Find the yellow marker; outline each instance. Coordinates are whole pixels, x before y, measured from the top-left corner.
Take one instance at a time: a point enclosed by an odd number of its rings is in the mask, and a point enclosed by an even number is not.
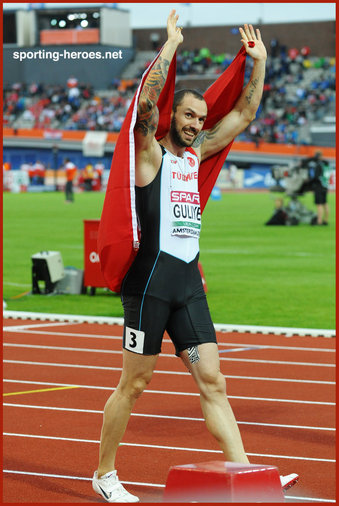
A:
[[[80,388],[80,386],[67,386],[65,387],[49,388],[45,389],[35,390],[26,391],[16,392],[6,393],[2,395],[4,396],[8,396],[25,394],[36,393],[51,391],[61,390],[77,388]]]

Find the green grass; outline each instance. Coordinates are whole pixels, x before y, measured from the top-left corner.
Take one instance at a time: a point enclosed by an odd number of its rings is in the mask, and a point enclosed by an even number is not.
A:
[[[210,201],[204,213],[201,240],[201,259],[208,287],[208,300],[213,320],[217,323],[264,325],[315,328],[335,328],[335,194],[329,194],[331,214],[330,227],[312,227],[306,224],[293,227],[265,227],[264,223],[271,216],[273,209],[273,195],[265,192],[259,193],[224,193],[220,201]],[[61,252],[64,265],[83,269],[83,219],[99,219],[105,194],[97,193],[75,194],[75,204],[65,204],[63,193],[37,194],[6,194],[4,196],[4,258],[3,263],[4,285],[4,297],[10,310],[109,316],[123,316],[120,298],[104,289],[98,289],[96,295],[33,295],[29,293],[31,289],[31,255],[42,250],[55,250]],[[314,208],[312,195],[308,194],[301,199],[310,208]]]

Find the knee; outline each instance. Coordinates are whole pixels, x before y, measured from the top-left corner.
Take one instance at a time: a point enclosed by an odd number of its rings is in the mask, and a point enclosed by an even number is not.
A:
[[[199,386],[201,394],[206,397],[210,397],[216,395],[226,395],[226,382],[224,377],[220,371],[211,371],[207,372],[201,376]]]
[[[152,373],[144,373],[144,374],[134,377],[128,381],[119,386],[122,395],[129,397],[131,400],[135,400],[140,397],[143,392],[149,383],[152,377]]]

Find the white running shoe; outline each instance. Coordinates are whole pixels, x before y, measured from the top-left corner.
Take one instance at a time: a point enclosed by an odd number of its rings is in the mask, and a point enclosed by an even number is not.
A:
[[[119,480],[117,475],[117,471],[115,470],[105,474],[102,478],[98,478],[97,470],[94,473],[92,482],[93,490],[104,498],[107,502],[128,503],[139,502],[139,498],[129,493],[123,486]]]
[[[299,479],[299,477],[296,473],[284,476],[280,476],[281,485],[283,489],[284,493],[286,491],[297,483]]]

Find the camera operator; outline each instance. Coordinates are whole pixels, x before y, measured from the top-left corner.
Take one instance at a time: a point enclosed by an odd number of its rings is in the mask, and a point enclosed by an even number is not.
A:
[[[304,160],[303,165],[308,168],[311,183],[314,194],[314,199],[317,209],[317,220],[316,225],[328,225],[329,213],[329,207],[327,202],[327,198],[331,169],[329,163],[323,159],[321,151],[317,151],[313,157]]]

